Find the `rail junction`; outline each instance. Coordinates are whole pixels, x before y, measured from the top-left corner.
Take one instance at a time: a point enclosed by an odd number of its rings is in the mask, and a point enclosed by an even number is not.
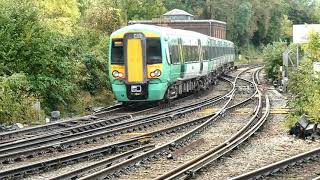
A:
[[[118,103],[114,106],[102,109],[89,116],[54,123],[0,134],[0,160],[1,164],[0,179],[18,179],[23,178],[40,179],[44,177],[48,179],[111,179],[115,178],[124,179],[183,179],[195,177],[202,171],[221,158],[242,147],[250,137],[258,132],[267,120],[271,107],[269,98],[265,93],[259,78],[259,74],[263,67],[257,66],[245,67],[221,77],[218,85],[209,92],[199,95],[191,95],[174,101],[166,106],[147,107],[135,111],[124,108]],[[285,162],[236,177],[233,179],[259,178],[273,173],[277,170],[288,166],[292,161]],[[230,132],[219,132],[219,123],[230,124]],[[302,159],[298,157],[293,160],[299,163]],[[246,109],[245,113],[239,114],[240,109]],[[234,121],[237,121],[238,125],[233,125]],[[225,133],[222,138],[218,136]],[[305,155],[303,159],[310,157]],[[62,167],[62,171],[58,173]]]

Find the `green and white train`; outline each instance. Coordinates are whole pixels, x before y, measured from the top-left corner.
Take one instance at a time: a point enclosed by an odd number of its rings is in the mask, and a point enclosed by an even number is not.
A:
[[[110,59],[109,64],[109,75],[113,91],[117,100],[124,103],[147,101],[157,101],[173,99],[184,93],[207,89],[210,84],[214,84],[218,76],[234,67],[234,58],[235,60],[234,45],[232,42],[207,36],[196,32],[149,25],[136,24],[122,28],[112,33],[110,40],[109,55]]]

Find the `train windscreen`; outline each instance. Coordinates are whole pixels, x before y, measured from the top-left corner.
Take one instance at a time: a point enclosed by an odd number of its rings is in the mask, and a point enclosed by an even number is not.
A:
[[[161,47],[161,43],[160,39],[147,39],[146,46],[147,44],[147,49],[146,47],[147,53],[146,52],[147,57],[147,64],[157,64],[162,63],[162,58]]]
[[[114,64],[124,64],[124,58],[123,41],[121,40],[115,40],[113,41],[112,42],[111,59],[111,63]]]

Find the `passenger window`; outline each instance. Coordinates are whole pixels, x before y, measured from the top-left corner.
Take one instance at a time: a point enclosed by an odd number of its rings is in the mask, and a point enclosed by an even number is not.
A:
[[[199,53],[198,46],[196,46],[194,47],[195,57],[195,61],[199,61]]]
[[[123,41],[121,40],[115,40],[113,41],[112,42],[111,59],[111,64],[124,64],[124,56],[123,45]]]
[[[146,43],[147,49],[146,47],[147,53],[146,51],[147,59],[147,64],[155,64],[162,63],[162,59],[161,44],[160,39],[147,39]]]
[[[217,58],[218,56],[217,51],[217,47],[214,47],[214,58]]]
[[[178,46],[176,45],[171,45],[170,48],[171,60],[172,64],[178,64],[179,62],[179,53]]]
[[[192,61],[197,62],[198,61],[196,51],[196,46],[192,46]]]
[[[183,61],[186,62],[188,61],[188,53],[189,55],[188,51],[188,47],[184,45],[183,48]]]

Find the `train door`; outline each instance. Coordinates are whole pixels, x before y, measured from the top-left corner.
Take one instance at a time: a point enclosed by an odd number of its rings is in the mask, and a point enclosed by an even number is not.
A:
[[[203,56],[204,58],[202,51],[202,47],[203,49],[200,38],[198,41],[198,52],[199,56],[200,68],[200,74],[202,74],[203,70]]]
[[[184,46],[181,38],[179,38],[178,41],[179,54],[180,66],[181,67],[180,70],[180,78],[182,78],[182,80],[185,76],[186,68],[185,61],[186,55],[187,53],[185,48],[183,48]]]
[[[178,40],[177,39],[173,39],[169,41],[170,61],[170,79],[174,81],[178,78],[180,77],[181,66],[180,63],[180,52],[178,44]]]

